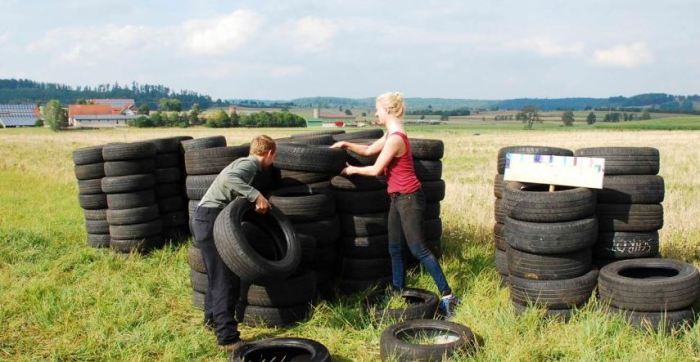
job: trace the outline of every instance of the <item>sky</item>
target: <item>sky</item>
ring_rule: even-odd
[[[582,0],[400,1],[330,0],[248,1],[178,0],[158,1],[66,0],[60,1],[0,0],[0,78],[22,78],[73,85],[148,83],[195,91],[223,99],[239,98],[284,100],[313,96],[372,97],[387,91],[400,91],[407,97],[482,99],[629,96],[642,93],[700,94],[700,0]]]

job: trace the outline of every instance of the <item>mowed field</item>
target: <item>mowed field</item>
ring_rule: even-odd
[[[223,134],[230,144],[240,144],[262,132],[278,138],[301,130],[279,129],[189,129],[127,129],[51,132],[45,129],[0,129],[0,360],[222,360],[227,356],[217,348],[213,335],[201,326],[202,312],[191,307],[187,245],[166,248],[145,256],[119,256],[107,250],[95,250],[86,246],[84,220],[78,203],[71,154],[75,148],[118,141],[130,141],[184,134],[196,137]],[[668,335],[632,329],[622,319],[603,313],[604,307],[593,299],[567,323],[542,318],[542,311],[531,310],[519,317],[513,313],[507,288],[500,288],[494,264],[491,234],[493,223],[493,182],[498,148],[511,145],[547,145],[573,149],[596,146],[656,146],[661,152],[661,174],[666,181],[665,225],[661,232],[661,255],[700,264],[700,181],[698,144],[700,133],[689,131],[636,131],[584,129],[574,126],[574,131],[547,129],[528,131],[516,129],[435,126],[409,128],[411,137],[437,138],[445,141],[444,174],[448,193],[442,204],[445,252],[443,263],[449,281],[462,301],[454,321],[470,326],[483,340],[483,348],[471,358],[481,361],[512,360],[610,360],[633,361],[670,360],[675,361],[700,360],[700,325]],[[374,325],[362,311],[357,297],[318,304],[309,320],[290,329],[241,328],[245,339],[285,336],[310,337],[324,343],[337,361],[379,361],[379,337],[386,324]],[[437,290],[425,272],[410,275],[410,285]]]

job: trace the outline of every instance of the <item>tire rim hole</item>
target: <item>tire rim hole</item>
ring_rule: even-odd
[[[285,362],[308,361],[313,357],[312,353],[305,349],[291,346],[281,346],[279,347],[267,347],[263,349],[255,350],[245,353],[242,359],[246,362]]]
[[[636,279],[660,279],[672,277],[679,275],[678,271],[673,269],[660,267],[656,268],[650,267],[639,267],[637,268],[626,268],[619,271],[619,275],[629,278]]]
[[[280,261],[286,256],[287,248],[283,232],[279,225],[271,220],[269,216],[259,214],[251,211],[245,213],[242,219],[241,226],[244,233],[254,251],[264,258],[273,261]]]
[[[407,343],[415,345],[438,345],[452,343],[459,340],[460,336],[453,332],[442,330],[426,328],[414,328],[411,329],[400,331],[396,334],[398,339]]]

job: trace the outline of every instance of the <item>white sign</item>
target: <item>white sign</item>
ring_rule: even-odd
[[[504,180],[553,185],[557,185],[603,189],[604,166],[605,160],[601,158],[577,157],[507,153]]]

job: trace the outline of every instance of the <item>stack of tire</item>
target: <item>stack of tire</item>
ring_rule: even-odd
[[[155,192],[156,178],[154,174],[155,170],[156,145],[151,142],[136,142],[132,143],[113,144],[105,145],[102,152],[105,176],[101,183],[102,190],[106,194],[108,207],[106,218],[109,224],[110,238],[110,247],[115,251],[123,253],[138,252],[144,252],[163,246],[162,229],[162,224]]]
[[[185,181],[186,189],[186,194],[188,198],[188,215],[191,217],[198,203],[204,195],[219,172],[211,172],[208,174],[202,174],[201,168],[198,164],[206,155],[203,150],[214,148],[226,147],[227,144],[224,136],[213,136],[181,141],[181,146],[184,153],[184,162],[186,177]]]
[[[664,179],[658,174],[660,166],[658,149],[648,147],[598,147],[580,149],[575,152],[577,157],[593,157],[605,159],[605,173],[602,190],[597,191],[597,214],[600,224],[598,241],[594,248],[595,264],[602,266],[613,261],[623,259],[657,257],[659,250],[659,238],[658,231],[663,225],[663,208],[661,204],[665,193]]]
[[[274,167],[279,173],[279,188],[272,193],[277,195],[271,198],[271,202],[285,211],[292,219],[292,225],[308,254],[311,245],[315,245],[312,254],[304,258],[316,275],[319,293],[323,298],[332,296],[337,254],[336,245],[340,232],[339,222],[336,212],[334,197],[328,194],[329,179],[339,173],[345,165],[345,154],[343,150],[329,148],[326,140],[322,145],[306,143],[296,140],[292,142],[278,142]],[[318,206],[317,210],[310,209]],[[320,135],[325,138],[330,136]]]
[[[506,157],[508,153],[549,155],[566,156],[573,156],[573,151],[561,148],[541,146],[526,146],[510,146],[502,148],[498,151],[497,164],[497,173],[494,179],[494,196],[496,197],[494,210],[495,220],[493,231],[493,235],[495,250],[495,265],[501,281],[501,285],[507,285],[509,273],[506,252],[507,248],[507,244],[503,235],[507,213],[504,207],[502,198],[503,194],[504,180],[504,176],[506,165]]]
[[[440,217],[441,203],[445,196],[445,183],[442,179],[442,158],[444,154],[444,144],[441,140],[423,139],[410,139],[415,172],[422,185],[426,200],[426,206],[424,214],[424,226],[423,228],[427,246],[437,258],[442,256],[442,221]],[[409,259],[414,260],[413,256]]]
[[[106,219],[107,203],[106,195],[102,191],[101,184],[104,173],[104,164],[102,156],[102,150],[103,146],[96,146],[77,149],[73,152],[72,156],[75,167],[75,175],[78,181],[79,197],[79,203],[84,212],[85,221],[88,245],[97,248],[104,248],[109,247],[110,239],[109,230],[109,226]]]
[[[690,264],[674,260],[655,258],[640,258],[613,262],[601,268],[598,284],[598,289],[601,300],[609,305],[608,312],[620,314],[634,326],[640,328],[650,328],[657,331],[668,331],[685,326],[691,326],[696,322],[697,315],[693,307],[700,296],[700,276],[696,267]]]
[[[155,169],[156,183],[155,187],[163,229],[164,238],[175,242],[184,240],[189,234],[187,204],[184,193],[184,161],[180,143],[183,140],[191,139],[191,137],[171,137],[149,140],[156,146]]]
[[[598,231],[598,223],[595,216],[595,195],[592,190],[585,188],[569,188],[559,187],[557,191],[547,192],[549,185],[525,185],[514,182],[504,184],[503,201],[507,213],[504,226],[504,236],[506,243],[511,297],[515,310],[519,312],[531,304],[544,308],[549,316],[556,316],[568,319],[573,309],[582,305],[589,299],[597,282],[598,271],[592,267],[591,257],[592,253],[591,247],[595,243]]]

